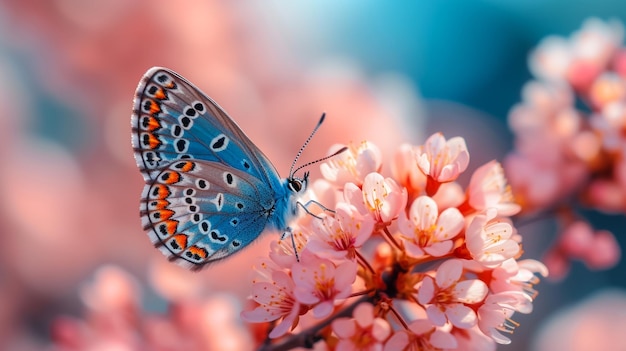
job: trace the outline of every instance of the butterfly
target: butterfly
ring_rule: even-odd
[[[154,67],[145,73],[136,90],[131,120],[133,149],[136,162],[146,183],[141,196],[140,213],[142,224],[153,244],[171,260],[193,270],[198,270],[210,263],[227,257],[246,247],[267,229],[285,232],[290,230],[289,223],[298,216],[298,206],[307,207],[297,201],[307,189],[308,172],[301,178],[293,176],[293,164],[288,178],[281,178],[271,162],[217,103],[180,75],[166,68]],[[323,121],[323,115],[306,144]]]

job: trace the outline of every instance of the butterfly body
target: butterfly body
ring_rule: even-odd
[[[131,122],[133,147],[136,161],[146,183],[141,197],[140,212],[143,225],[154,245],[172,260],[192,269],[199,269],[208,263],[224,258],[246,247],[267,229],[288,232],[290,223],[298,214],[298,199],[306,190],[307,176],[281,178],[270,161],[249,139],[221,107],[192,84],[174,72],[164,68],[155,67],[149,70],[140,82],[136,92]]]

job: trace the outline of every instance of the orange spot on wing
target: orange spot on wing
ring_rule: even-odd
[[[150,190],[149,195],[151,199],[153,199],[162,200],[168,197],[171,193],[168,187],[162,184],[155,184]]]
[[[153,205],[155,209],[159,210],[167,208],[170,204],[170,202],[165,200],[155,200],[157,201],[152,201],[157,203]]]
[[[148,119],[148,122],[146,126],[145,125],[145,130],[149,131],[151,132],[162,128],[162,126],[158,119],[154,117],[150,116],[148,116],[144,117]]]
[[[160,100],[163,100],[167,98],[163,89],[161,88],[160,87],[154,95],[154,97]]]
[[[155,211],[159,213],[158,219],[159,217],[160,221],[166,221],[168,220],[176,213],[172,210],[164,209],[162,210]]]
[[[179,221],[175,220],[167,220],[165,224],[166,225],[166,229],[169,234],[173,234],[176,233]]]
[[[165,172],[164,176],[168,175],[166,179],[161,178],[165,184],[174,184],[180,181],[181,180],[181,176],[180,173],[171,171],[166,173]]]
[[[149,148],[151,149],[155,149],[159,147],[162,143],[161,143],[160,139],[153,134],[152,133],[148,133],[149,143]]]
[[[187,245],[188,237],[186,234],[176,234],[178,235],[173,236],[171,240],[174,240],[182,250],[186,249]]]
[[[194,162],[190,161],[187,161],[180,169],[180,171],[185,172],[192,171],[195,166]]]
[[[208,255],[208,254],[207,250],[196,246],[191,246],[189,249],[189,250],[193,255],[197,255],[203,259],[206,259]]]
[[[149,113],[153,115],[157,114],[162,111],[161,110],[160,105],[156,102],[152,100],[148,100],[150,101],[150,104]]]

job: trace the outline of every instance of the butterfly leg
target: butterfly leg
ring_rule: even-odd
[[[286,235],[290,235],[291,239],[292,245],[297,262],[300,262],[299,255],[293,232],[291,227],[287,227],[285,231],[283,233],[281,237],[281,241],[282,240],[284,239]]]
[[[303,208],[306,213],[318,219],[322,219],[323,218],[311,212],[308,208],[311,204],[315,204],[320,207],[323,211],[333,213],[334,215],[335,211],[328,208],[323,205],[317,201],[315,200],[309,200],[305,203],[297,202],[298,205]]]

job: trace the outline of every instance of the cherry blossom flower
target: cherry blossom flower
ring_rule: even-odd
[[[519,204],[515,203],[513,197],[511,190],[507,183],[502,166],[495,160],[489,162],[475,170],[471,178],[467,193],[468,193],[468,202],[471,207],[479,212],[491,208],[496,208],[500,216],[510,216],[519,212],[520,208]]]
[[[345,261],[337,265],[330,260],[318,258],[304,250],[300,262],[294,264],[292,270],[293,280],[295,284],[294,294],[297,301],[303,304],[314,305],[312,311],[314,318],[324,318],[332,313],[335,301],[346,298],[351,292],[351,287],[356,277],[356,271],[357,267],[355,263],[351,261]]]
[[[538,279],[534,274],[537,273],[544,277],[548,277],[548,268],[542,263],[535,260],[529,259],[517,261],[512,258],[503,262],[500,266],[493,269],[492,274],[492,278],[489,284],[489,288],[495,293],[507,291],[518,291],[523,292],[533,299],[537,293],[533,286],[538,283]]]
[[[427,196],[419,196],[413,203],[410,208],[408,216],[402,213],[398,221],[399,229],[404,240],[404,244],[407,254],[415,258],[419,258],[426,254],[437,257],[442,256],[450,252],[453,247],[452,239],[458,235],[464,227],[465,224],[464,219],[459,210],[455,208],[449,208],[440,213],[436,202],[431,198]]]
[[[334,216],[325,216],[322,221],[316,221],[312,223],[314,234],[310,238],[307,248],[320,257],[333,258],[339,258],[343,257],[354,258],[355,254],[355,249],[360,247],[368,240],[372,233],[375,223],[370,214],[360,214],[355,207],[346,203],[342,202],[337,204]]]
[[[357,145],[349,144],[347,150],[336,156],[331,158],[320,165],[321,172],[325,179],[337,186],[341,187],[346,183],[351,182],[361,186],[365,178],[369,173],[381,171],[382,163],[382,156],[378,147],[369,141],[364,141]],[[329,155],[341,149],[345,145],[334,145],[329,152]]]
[[[347,183],[344,188],[344,196],[347,201],[358,209],[363,213],[370,213],[378,223],[387,223],[397,218],[404,209],[407,201],[407,192],[405,188],[401,187],[391,178],[385,178],[378,173],[371,173],[366,176],[361,190],[354,183]]]
[[[622,132],[626,127],[626,101],[616,101],[608,104],[602,107],[599,112],[593,114],[590,118],[590,125],[601,137],[602,147],[608,151],[617,152],[623,147],[625,142],[623,138]]]
[[[427,177],[427,183],[426,188],[427,194],[433,196],[441,183],[453,181],[466,169],[469,163],[469,153],[464,139],[460,137],[455,137],[447,141],[442,133],[435,133],[428,138],[424,144],[416,149],[416,156],[417,164],[420,169]]]
[[[438,268],[434,279],[429,276],[425,276],[418,289],[417,298],[419,303],[426,306],[426,311],[430,320],[437,326],[442,326],[448,321],[456,327],[464,329],[471,327],[476,323],[476,314],[474,310],[465,305],[479,303],[484,299],[488,291],[487,285],[483,281],[476,279],[462,280],[463,269],[463,265],[461,261],[456,259],[452,259],[443,262]]]
[[[409,329],[400,331],[393,334],[389,340],[385,343],[384,351],[405,351],[418,350],[431,351],[449,349],[457,349],[457,341],[455,337],[448,332],[436,327],[428,320],[422,319],[418,319],[409,324]]]
[[[529,64],[532,72],[535,76],[552,80],[566,81],[578,89],[586,89],[595,78],[604,68],[608,64],[623,40],[624,33],[623,26],[617,22],[606,23],[596,18],[589,18],[580,30],[572,34],[569,40],[553,36],[548,37],[542,41],[531,55]]]
[[[274,338],[280,337],[286,333],[297,324],[297,318],[301,310],[300,302],[295,298],[294,291],[294,282],[286,272],[269,268],[265,268],[269,270],[270,278],[266,281],[253,281],[252,295],[252,299],[259,304],[254,310],[241,312],[241,317],[245,320],[256,323],[273,321],[282,318],[281,322],[270,332],[269,337]]]
[[[510,319],[515,312],[528,313],[532,312],[532,298],[523,293],[515,291],[509,291],[496,294],[491,294],[486,297],[484,302],[478,310],[478,325],[481,331],[486,335],[490,337],[496,342],[500,344],[510,344],[511,340],[500,332],[512,333],[517,324]]]
[[[467,329],[460,329],[456,328],[452,329],[451,334],[455,337],[457,342],[457,346],[456,350],[464,350],[487,351],[496,351],[497,345],[492,338],[486,335],[476,325],[472,327]]]
[[[339,340],[336,346],[336,350],[362,350],[367,351],[382,350],[383,346],[383,342],[387,339],[391,331],[389,324],[386,320],[374,316],[374,307],[368,303],[361,303],[353,310],[353,318],[339,318],[332,322],[332,330],[338,336]]]
[[[300,226],[296,226],[284,237],[270,243],[270,250],[269,257],[273,262],[282,268],[289,269],[297,262],[297,256],[296,251],[299,253],[303,251],[309,239],[310,234],[306,227]]]
[[[514,231],[514,227],[509,223],[496,218],[497,210],[491,207],[485,214],[476,215],[466,230],[466,242],[467,248],[471,254],[473,259],[488,267],[493,267],[499,265],[504,261],[515,256],[519,253],[520,249],[519,243],[515,239],[518,237]]]

